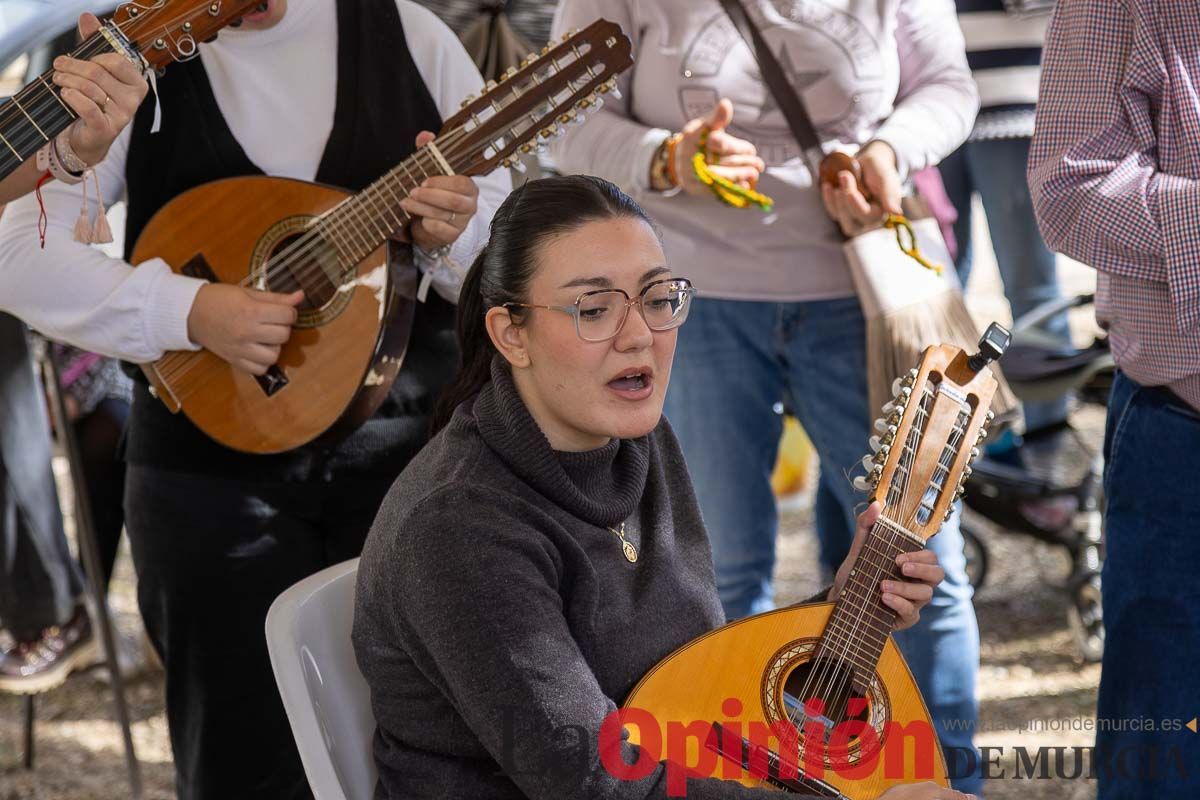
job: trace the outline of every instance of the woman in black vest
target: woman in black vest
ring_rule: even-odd
[[[670,271],[654,228],[643,210],[608,181],[583,175],[532,181],[512,194],[495,214],[490,240],[463,282],[458,327],[464,366],[439,407],[435,423],[442,429],[405,470],[386,499],[364,549],[359,571],[353,639],[378,724],[374,752],[380,778],[378,798],[533,798],[537,800],[667,797],[664,766],[635,781],[617,778],[599,755],[602,722],[648,670],[675,648],[723,623],[709,546],[680,448],[662,412],[679,326],[685,321],[692,293],[689,282]],[[883,583],[882,601],[897,612],[899,627],[911,626],[944,574],[930,550],[899,558],[911,581]],[[775,797],[728,781],[690,781],[689,796],[697,798]],[[885,794],[889,800],[966,797],[931,785],[912,785]],[[638,762],[637,748],[624,743],[619,757],[627,764]],[[860,539],[879,512],[873,508],[860,518]]]
[[[452,333],[457,264],[468,264],[486,235],[490,214],[510,188],[506,174],[486,178],[434,177],[403,204],[420,221],[410,228],[418,267],[432,274],[433,289],[416,309],[412,343],[388,401],[372,419],[336,447],[308,447],[267,458],[236,453],[212,443],[182,415],[171,415],[138,382],[125,445],[127,527],[139,576],[139,603],[146,626],[167,670],[167,708],[180,800],[281,799],[311,796],[268,661],[263,631],[266,610],[282,590],[327,565],[356,556],[387,487],[426,439],[433,396],[452,375],[458,356]],[[264,173],[360,189],[409,156],[420,134],[438,130],[466,94],[479,92],[482,80],[452,33],[428,11],[405,0],[275,0],[201,49],[199,58],[170,68],[157,84],[157,103],[147,102],[97,173],[107,202],[128,191],[127,258],[142,228],[162,205],[194,186],[225,177]],[[0,223],[0,272],[12,264],[37,265],[26,277],[58,295],[35,323],[71,343],[143,363],[171,350],[204,346],[242,369],[259,372],[274,362],[294,320],[298,298],[194,281],[153,260],[135,268],[71,241],[69,229],[79,214],[79,197],[45,190],[50,229],[44,252],[37,248],[36,205],[21,204]]]

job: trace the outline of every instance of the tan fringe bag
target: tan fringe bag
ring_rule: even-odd
[[[982,333],[966,306],[948,249],[936,220],[931,217],[913,220],[892,216],[887,226],[849,238],[843,247],[866,322],[867,373],[870,408],[877,409],[892,398],[892,382],[918,362],[926,346],[947,342],[972,352]],[[998,422],[1014,415],[1018,404],[995,364],[990,365],[1000,384],[991,405]]]
[[[950,343],[973,352],[981,334],[965,306],[949,254],[935,221],[922,219],[910,224],[904,217],[889,217],[888,226],[851,238],[844,247],[867,324],[866,350],[869,399],[872,409],[879,409],[891,396],[891,382],[917,364],[926,346]],[[824,154],[821,141],[799,96],[741,0],[719,0],[732,23],[755,54],[764,81],[783,114],[815,178],[836,185],[838,171],[844,169],[861,176],[857,161],[843,153]],[[992,403],[998,422],[1012,418],[1017,407],[1015,398],[995,365],[991,365],[1000,384]],[[932,255],[933,262],[919,260],[922,249]],[[915,241],[903,242],[909,230],[915,232]],[[946,267],[939,270],[929,268],[936,264]]]

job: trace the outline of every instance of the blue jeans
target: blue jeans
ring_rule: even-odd
[[[51,465],[51,434],[43,391],[32,364],[24,324],[12,316],[0,313],[0,623],[19,641],[35,641],[44,629],[70,620],[83,589],[82,574],[69,551]]]
[[[1055,255],[1046,246],[1037,227],[1025,174],[1031,140],[1022,138],[967,142],[938,166],[947,194],[959,214],[953,231],[959,248],[955,266],[962,283],[965,287],[972,267],[972,195],[978,192],[983,203],[1000,274],[1014,319],[1041,304],[1061,297],[1056,271]],[[1026,430],[1032,430],[1065,420],[1067,411],[1066,397],[1058,400],[1024,404]],[[1067,314],[1063,312],[1047,321],[1042,329],[1068,343],[1070,339]]]
[[[1200,540],[1195,527],[1200,511],[1200,494],[1193,490],[1200,467],[1200,415],[1184,406],[1164,389],[1143,387],[1118,372],[1111,393],[1105,443],[1106,557],[1102,573],[1102,600],[1106,638],[1098,700],[1097,771],[1099,800],[1192,800],[1200,796],[1200,736],[1181,726],[1200,713],[1200,687],[1195,676],[1200,661],[1200,584],[1195,571],[1200,562]],[[1159,729],[1138,730],[1148,719]]]
[[[681,442],[713,548],[718,588],[727,618],[734,619],[771,609],[778,515],[769,480],[776,458],[783,420],[773,409],[781,401],[792,409],[816,448],[822,464],[816,524],[825,565],[834,569],[848,553],[854,530],[855,506],[864,500],[846,477],[866,452],[873,412],[868,408],[865,372],[865,325],[857,298],[795,303],[749,302],[696,298],[688,322],[680,331],[665,410]],[[944,748],[970,749],[977,712],[975,690],[979,653],[978,633],[956,514],[929,543],[948,573],[915,628],[895,635],[928,704]],[[971,775],[954,783],[962,791],[978,791],[979,779]]]

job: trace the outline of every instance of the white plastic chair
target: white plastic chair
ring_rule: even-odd
[[[273,670],[309,782],[317,800],[370,800],[373,796],[377,775],[372,755],[372,740],[376,724],[371,710],[368,687],[356,664],[350,639],[358,558],[320,571],[283,592],[272,605],[266,618],[266,637]]]

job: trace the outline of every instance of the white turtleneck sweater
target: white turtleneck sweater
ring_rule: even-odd
[[[38,203],[32,195],[10,204],[0,222],[0,310],[10,312],[51,337],[97,352],[137,362],[153,361],[169,350],[197,349],[187,336],[187,317],[202,281],[174,274],[160,258],[135,267],[98,249],[72,240],[73,227],[80,210],[80,187],[51,182],[42,189],[49,224],[44,250],[38,246]],[[265,31],[226,29],[213,44],[200,45],[201,57],[223,116],[249,159],[269,175],[314,180],[333,124],[337,83],[337,29],[335,0],[289,0],[288,12],[278,25]],[[429,11],[407,0],[396,0],[413,60],[444,119],[456,112],[463,97],[480,91],[482,78],[454,34]],[[512,187],[507,173],[501,170],[475,180],[480,189],[477,213],[450,252],[451,262],[466,267],[486,242],[491,216]],[[96,168],[106,205],[120,201],[125,195],[125,167],[130,135],[128,129],[115,141],[105,161]],[[434,288],[447,299],[456,299],[459,276],[418,259],[419,266],[434,268]],[[171,119],[163,119],[161,135],[170,136]]]

